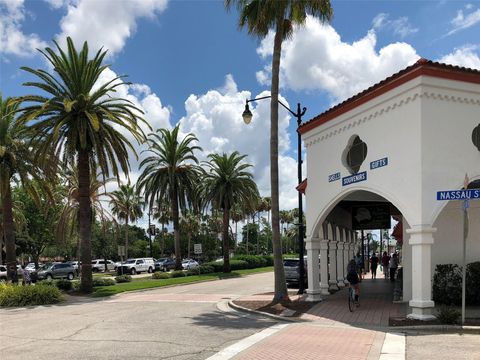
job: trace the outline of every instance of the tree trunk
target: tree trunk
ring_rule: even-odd
[[[188,237],[187,252],[187,258],[191,259],[190,258],[190,254],[191,240],[191,234],[189,231]]]
[[[78,154],[79,198],[79,227],[81,250],[81,291],[87,293],[91,293],[93,289],[92,282],[91,247],[91,233],[92,215],[90,193],[90,175],[89,152],[86,150],[80,150]]]
[[[247,226],[246,243],[246,254],[249,255],[249,218],[247,214]]]
[[[270,136],[271,194],[272,216],[272,241],[274,260],[274,302],[289,301],[283,264],[282,249],[279,224],[279,179],[278,156],[278,106],[280,59],[284,28],[283,27],[284,21],[283,14],[277,18],[272,61],[271,109],[271,131]]]
[[[224,205],[223,218],[223,232],[222,236],[223,244],[223,259],[224,257],[223,271],[224,273],[228,273],[232,270],[230,269],[229,252],[229,236],[228,232],[229,224],[229,210],[228,205]]]
[[[171,194],[172,210],[174,230],[174,242],[176,262],[175,266],[175,270],[182,270],[181,250],[180,243],[179,220],[178,196],[176,186],[174,186]]]
[[[7,277],[8,281],[15,281],[17,278],[17,270],[15,238],[13,217],[13,213],[12,206],[13,208],[11,189],[10,180],[10,176],[7,176],[8,182],[5,187],[5,191],[4,196],[2,200],[3,212],[3,225],[5,240],[6,259],[7,271]]]
[[[128,236],[129,232],[128,225],[128,214],[126,219],[125,226],[125,259],[128,259],[128,254],[129,240]]]

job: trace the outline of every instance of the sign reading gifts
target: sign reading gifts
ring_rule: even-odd
[[[342,179],[342,186],[345,186],[360,182],[367,180],[367,172],[365,171],[363,172],[355,173],[355,174],[343,177],[342,178],[340,172],[335,173],[328,176],[328,182],[333,182]],[[384,167],[389,165],[388,156],[380,159],[370,162],[370,170],[374,170],[379,168]]]

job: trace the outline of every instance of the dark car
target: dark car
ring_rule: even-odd
[[[299,264],[300,262],[298,258],[294,258],[296,259],[284,259],[283,263],[286,281],[287,284],[297,284],[299,283],[300,275],[300,269]],[[304,259],[305,279],[305,284],[307,281],[307,264],[306,259]]]
[[[164,271],[169,271],[175,268],[176,260],[174,259],[168,258],[162,263],[161,270]]]
[[[164,262],[170,258],[160,258],[158,259],[154,262],[155,271],[162,271],[162,267]]]

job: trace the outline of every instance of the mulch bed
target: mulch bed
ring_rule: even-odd
[[[294,311],[293,315],[289,315],[289,317],[298,317],[305,313],[319,302],[308,302],[301,299],[297,299],[289,302],[283,303],[278,303],[274,304],[271,300],[259,301],[261,300],[249,301],[234,301],[235,305],[241,306],[248,309],[262,312],[270,314],[279,315],[284,311],[288,309]],[[264,295],[275,295],[272,293],[261,294]],[[289,294],[293,295],[294,293]]]

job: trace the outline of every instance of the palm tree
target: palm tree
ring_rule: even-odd
[[[192,235],[198,233],[200,225],[200,222],[198,217],[193,210],[187,210],[182,217],[180,224],[181,229],[186,232],[188,240],[187,249],[187,257],[190,258],[191,250],[191,243]]]
[[[242,162],[248,155],[240,155],[236,151],[229,155],[225,154],[209,154],[210,162],[204,162],[208,170],[205,174],[205,198],[212,202],[215,208],[223,211],[223,229],[222,233],[223,247],[223,257],[224,259],[223,272],[230,272],[229,251],[229,237],[228,233],[230,217],[230,210],[235,204],[250,203],[259,196],[257,186],[253,179],[252,173],[246,170],[253,165]]]
[[[200,146],[192,145],[199,140],[192,134],[188,134],[180,142],[178,138],[179,128],[178,125],[171,131],[164,129],[160,129],[155,133],[151,133],[148,138],[149,150],[146,151],[153,154],[142,161],[139,167],[144,169],[138,180],[138,190],[145,190],[145,199],[152,206],[157,201],[168,201],[171,205],[171,210],[173,221],[175,242],[176,270],[182,270],[181,259],[180,239],[179,226],[179,213],[180,209],[185,209],[193,196],[199,174],[198,161],[194,153],[197,150],[201,150]]]
[[[272,219],[272,241],[274,256],[275,289],[274,302],[288,300],[288,295],[284,273],[279,224],[279,186],[278,163],[278,106],[279,84],[280,60],[282,44],[284,40],[293,34],[293,25],[304,25],[308,13],[319,18],[323,21],[329,21],[333,15],[329,0],[236,0],[224,0],[226,8],[229,9],[235,4],[240,13],[239,24],[240,28],[247,27],[249,34],[263,39],[273,27],[275,34],[272,60],[271,105],[270,160]]]
[[[45,173],[40,169],[39,164],[33,156],[29,147],[30,135],[29,130],[17,115],[19,107],[19,101],[13,98],[3,98],[0,94],[0,201],[2,208],[1,213],[2,223],[0,236],[5,238],[6,262],[9,271],[6,273],[10,280],[16,276],[16,254],[14,218],[11,181],[14,180],[19,180],[27,191],[36,199],[38,199],[38,194],[35,187],[32,184],[32,179],[36,180],[40,184],[45,184]],[[46,165],[52,164],[46,161]]]
[[[231,219],[235,224],[235,244],[238,244],[238,222],[242,221],[245,217],[244,213],[242,210],[241,206],[238,204],[234,204],[231,209],[230,214]]]
[[[44,145],[36,145],[39,160],[52,149],[64,164],[75,164],[78,172],[79,220],[79,231],[82,251],[81,256],[82,265],[81,290],[85,292],[92,292],[91,245],[91,236],[92,212],[90,194],[91,168],[97,164],[106,178],[111,173],[116,176],[119,182],[119,173],[129,174],[129,149],[136,156],[135,149],[120,129],[129,132],[138,143],[144,142],[145,137],[137,122],[145,122],[140,116],[142,112],[129,101],[113,97],[117,87],[124,85],[121,76],[102,84],[98,83],[99,77],[109,66],[101,64],[107,52],[101,49],[90,60],[86,41],[78,53],[71,38],[67,38],[67,49],[66,53],[55,41],[58,54],[50,48],[40,51],[46,58],[53,70],[49,72],[40,69],[36,70],[26,67],[21,68],[39,78],[37,82],[28,82],[24,84],[45,91],[48,96],[28,95],[20,99],[28,104],[24,109],[24,119],[36,121],[30,126],[36,134],[36,138],[44,141]]]
[[[165,227],[172,219],[171,212],[171,208],[168,202],[164,199],[162,200],[157,200],[156,205],[151,209],[155,209],[153,214],[153,218],[157,220],[162,226],[161,231],[161,255],[164,256],[165,236]]]

